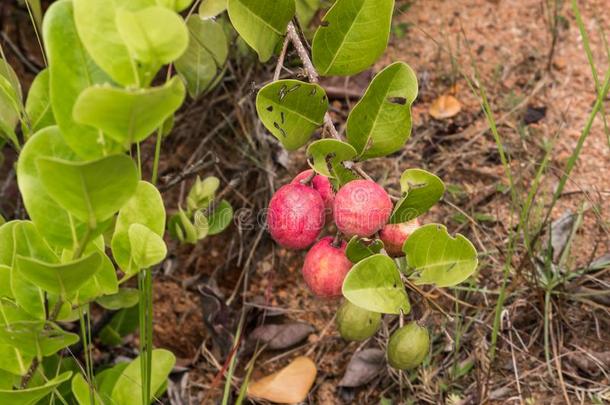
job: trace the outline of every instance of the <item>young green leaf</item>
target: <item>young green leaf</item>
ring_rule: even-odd
[[[352,263],[357,263],[362,260],[370,256],[380,253],[381,249],[383,249],[384,245],[382,241],[378,239],[359,238],[358,236],[353,236],[348,243],[346,249],[346,255]]]
[[[22,125],[23,131],[29,137],[41,129],[56,124],[51,105],[49,90],[49,68],[41,70],[32,83],[26,101],[25,108],[27,119],[29,120],[27,124]]]
[[[37,159],[41,157],[51,157],[72,160],[77,159],[75,154],[65,142],[58,128],[54,126],[45,128],[36,133],[26,144],[20,155],[17,167],[17,181],[25,206],[30,217],[47,240],[53,245],[70,249],[74,249],[76,245],[83,237],[86,231],[86,225],[82,222],[78,221],[56,202],[50,196],[45,190],[42,184],[36,163]]]
[[[437,224],[429,224],[419,228],[410,235],[403,246],[409,271],[413,273],[412,277],[416,284],[434,284],[440,287],[454,286],[462,282],[475,272],[478,264],[477,252],[472,243],[459,233],[454,237],[449,235],[445,226]]]
[[[132,57],[118,30],[116,22],[117,11],[124,9],[132,11],[155,5],[155,0],[133,0],[127,1],[111,0],[74,0],[74,18],[78,33],[87,51],[99,66],[111,76],[113,80],[122,85],[127,86],[142,85],[138,66]]]
[[[164,241],[158,234],[143,225],[135,223],[129,227],[128,233],[131,249],[131,253],[132,259],[137,268],[141,269],[150,267],[159,263],[167,256],[167,249]]]
[[[408,169],[403,172],[400,179],[401,189],[404,196],[396,203],[394,210],[390,218],[389,222],[393,224],[407,222],[416,218],[426,212],[441,199],[444,193],[445,189],[444,183],[438,177],[433,174],[421,169]]]
[[[210,215],[209,214],[208,223],[209,223],[208,234],[210,236],[218,234],[225,230],[230,224],[233,217],[233,209],[230,203],[226,200],[222,200],[214,209]]]
[[[306,144],[314,131],[323,124],[324,116],[328,108],[328,99],[324,90],[319,85],[307,83],[296,80],[280,80],[271,83],[262,88],[257,94],[256,107],[259,117],[265,126],[283,145],[287,150],[295,150]]]
[[[156,0],[156,3],[161,6],[163,6],[171,10],[178,12],[182,11],[189,7],[192,4],[193,0]]]
[[[387,67],[377,74],[369,86],[364,96],[353,109],[349,115],[347,122],[347,134],[348,142],[355,147],[362,159],[384,156],[400,150],[411,134],[412,123],[411,118],[411,105],[417,96],[418,88],[417,79],[413,70],[406,64],[402,62],[396,62]]]
[[[144,64],[152,67],[151,78],[159,67],[172,62],[179,58],[186,49],[188,42],[188,31],[184,22],[178,14],[161,6],[155,6],[133,11],[125,9],[118,9],[116,13],[116,24],[119,33],[133,57]]]
[[[277,0],[271,1],[249,0],[228,0],[228,13],[231,21],[234,27],[247,44],[255,50],[258,54],[261,62],[265,62],[270,59],[279,41],[286,32],[288,24],[295,14],[295,4],[294,0]]]
[[[97,247],[90,249],[86,249],[84,253],[97,252],[101,257],[101,263],[97,273],[96,273],[80,287],[76,295],[70,300],[76,305],[85,304],[99,297],[117,293],[118,291],[118,281],[116,271],[113,263],[105,252],[105,248],[102,244],[101,248]]]
[[[193,212],[200,209],[206,209],[213,200],[216,192],[220,185],[220,180],[214,176],[210,176],[202,180],[198,175],[187,197],[187,208],[188,212]]]
[[[81,157],[88,159],[98,158],[106,154],[120,151],[120,147],[97,129],[84,125],[75,123],[72,115],[74,103],[79,95],[84,89],[96,84],[110,82],[110,78],[96,66],[89,56],[81,43],[74,23],[73,6],[71,1],[63,0],[53,3],[46,12],[43,27],[43,37],[49,64],[51,105],[55,119],[67,144]],[[86,11],[95,19],[100,18],[90,9]],[[110,3],[104,0],[104,4]]]
[[[138,357],[127,366],[116,383],[112,392],[112,403],[123,404],[138,404],[142,403],[142,390],[138,389],[134,389],[134,387],[141,387],[142,381],[140,362],[141,357]],[[151,397],[160,390],[163,385],[166,384],[167,379],[175,363],[175,356],[169,351],[162,349],[155,349],[152,353],[152,363],[150,366],[152,370],[152,376],[150,386],[150,393]]]
[[[47,322],[45,328],[45,322],[39,321],[21,321],[14,322],[9,325],[0,326],[0,341],[17,347],[26,354],[38,356],[49,356],[68,346],[78,342],[79,338],[76,334],[65,332],[58,326],[53,323]]]
[[[349,182],[357,177],[341,163],[352,159],[357,156],[357,152],[350,144],[334,139],[322,139],[312,142],[307,149],[307,155],[311,157],[312,161],[311,165],[316,172],[330,178],[336,179],[340,185]]]
[[[100,223],[108,219],[113,215],[126,203],[136,190],[138,179],[137,167],[127,155],[113,155],[98,160],[87,162],[72,162],[60,159],[41,157],[36,162],[41,182],[47,193],[64,208],[80,220],[87,223],[91,229],[95,229]]]
[[[55,390],[62,384],[70,379],[73,372],[67,371],[44,383],[44,385],[18,390],[10,390],[4,389],[0,390],[0,403],[18,405],[24,405],[35,404]]]
[[[228,41],[224,30],[218,22],[204,19],[197,15],[192,15],[187,20],[187,25],[189,32],[189,43],[187,49],[175,63],[176,70],[182,76],[186,83],[188,91],[191,97],[195,98],[202,94],[211,88],[221,76],[223,68],[227,58],[228,52]]]
[[[121,209],[117,218],[114,234],[111,243],[112,253],[115,260],[121,269],[126,272],[130,272],[132,252],[129,237],[129,229],[132,224],[142,224],[162,238],[165,228],[166,215],[162,198],[158,190],[151,184],[144,181],[140,181],[137,186],[135,193]]]
[[[115,311],[124,308],[128,308],[132,307],[138,303],[139,299],[139,294],[138,290],[131,288],[121,288],[118,293],[101,297],[96,300],[99,305],[106,309]]]
[[[100,253],[95,252],[87,256],[72,262],[57,264],[45,262],[27,257],[17,256],[15,269],[26,279],[43,290],[60,295],[65,298],[76,291],[98,272],[102,262],[102,258]]]
[[[324,76],[335,75],[352,75],[363,71],[369,67],[379,58],[386,48],[389,37],[394,0],[337,0],[323,18],[321,26],[316,31],[312,45],[312,52],[313,62],[319,73]]]
[[[343,294],[352,304],[373,312],[393,314],[400,314],[401,310],[405,314],[410,311],[410,304],[403,284],[401,280],[400,273],[393,260],[384,254],[377,254],[362,260],[354,265],[346,277],[343,284]]]
[[[74,106],[73,116],[77,122],[98,128],[126,149],[133,143],[143,141],[181,106],[185,96],[185,86],[178,77],[173,77],[170,81],[161,86],[147,89],[125,89],[107,86],[95,86],[87,88],[81,93]]]
[[[227,0],[202,0],[199,7],[198,13],[201,18],[209,19],[217,16],[226,10],[227,6]]]
[[[169,231],[172,236],[177,239],[181,242],[192,243],[196,243],[199,239],[200,234],[198,230],[188,217],[184,211],[179,207],[179,212],[171,217],[168,224]]]
[[[87,382],[82,374],[78,373],[72,379],[71,383],[71,387],[72,393],[76,399],[77,403],[80,405],[103,405],[104,403],[97,390],[94,390],[94,403],[92,404],[90,395],[91,391],[91,387]]]

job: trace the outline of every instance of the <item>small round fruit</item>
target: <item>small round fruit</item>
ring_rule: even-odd
[[[328,178],[328,177],[318,174],[316,174],[311,181],[311,187],[315,190],[319,192],[324,202],[327,213],[332,213],[333,204],[335,196],[333,188]],[[308,178],[313,174],[313,170],[309,169],[304,171],[300,173],[292,180],[291,184],[303,184],[300,182]]]
[[[339,247],[333,246],[333,237],[324,237],[313,246],[305,256],[302,272],[305,281],[307,285],[314,294],[320,297],[334,297],[342,295],[342,289],[343,281],[352,266],[351,262],[347,257],[345,253],[347,244],[343,241]]]
[[[389,364],[394,368],[404,370],[415,368],[422,363],[428,353],[430,341],[427,329],[420,326],[416,322],[412,322],[395,331],[390,337],[387,348],[387,356]]]
[[[405,255],[402,249],[404,243],[407,239],[420,225],[418,219],[414,219],[407,222],[396,224],[386,224],[380,232],[380,239],[383,241],[386,252],[393,257],[399,257]]]
[[[381,314],[358,307],[347,300],[345,300],[340,307],[337,314],[337,327],[342,338],[349,341],[362,341],[374,335],[378,330],[381,324]]]
[[[303,249],[309,246],[316,240],[324,225],[324,203],[319,193],[310,187],[299,184],[287,184],[280,188],[274,195],[269,204],[267,219],[269,231],[273,239],[279,244],[290,249]]]

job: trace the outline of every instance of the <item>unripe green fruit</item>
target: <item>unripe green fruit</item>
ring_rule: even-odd
[[[350,341],[362,341],[374,335],[380,327],[381,321],[381,314],[363,309],[345,300],[339,309],[337,316],[337,327],[343,339]]]
[[[420,326],[416,322],[412,322],[395,331],[390,337],[387,348],[387,356],[389,364],[394,368],[404,370],[414,368],[421,364],[427,355],[429,350],[430,341],[427,329]]]

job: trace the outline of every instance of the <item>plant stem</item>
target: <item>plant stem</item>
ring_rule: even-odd
[[[158,169],[160,158],[163,135],[162,127],[157,130],[157,135],[155,147],[155,152],[152,171],[151,183],[156,186],[158,179]]]

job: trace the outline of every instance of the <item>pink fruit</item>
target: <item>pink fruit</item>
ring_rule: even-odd
[[[333,213],[335,222],[339,230],[348,237],[356,235],[363,237],[369,237],[382,228],[387,222],[391,214],[393,206],[389,196],[383,188],[371,180],[355,180],[348,183],[339,190],[335,197]]]
[[[306,255],[302,271],[306,283],[313,293],[320,297],[334,297],[342,295],[342,285],[345,277],[351,268],[352,264],[345,254],[347,244],[342,240],[340,247],[333,246],[333,237],[324,237],[313,246]]]
[[[317,238],[324,225],[324,203],[319,193],[310,187],[299,184],[287,184],[280,188],[274,195],[269,204],[267,219],[270,234],[277,243],[287,248],[294,249],[303,249],[311,245]]]
[[[335,195],[332,185],[327,177],[319,174],[316,174],[311,181],[311,185],[315,190],[319,192],[324,202],[326,207],[327,213],[332,213],[332,209]],[[312,175],[313,171],[314,170],[310,169],[304,171],[300,173],[292,180],[292,184],[298,183],[303,184],[300,182],[308,178]]]
[[[407,222],[396,224],[388,224],[384,226],[380,232],[380,239],[383,241],[387,254],[393,257],[397,257],[404,256],[404,252],[402,250],[402,246],[407,239],[420,225],[417,218]]]

